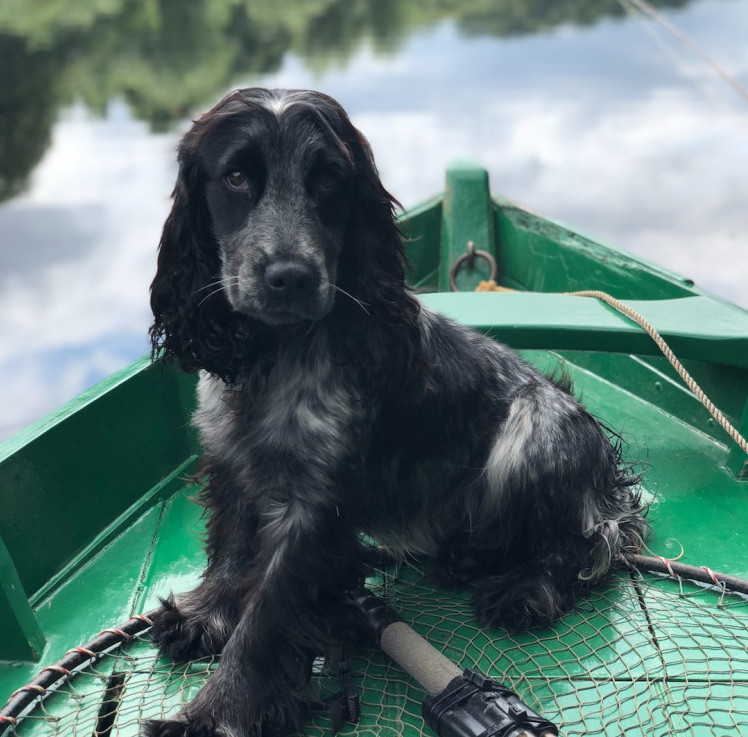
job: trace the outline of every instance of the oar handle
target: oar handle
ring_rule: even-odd
[[[352,601],[363,614],[369,629],[380,648],[409,674],[428,692],[421,707],[424,719],[440,737],[479,737],[484,734],[493,737],[557,737],[559,733],[557,727],[525,705],[513,691],[473,670],[462,670],[406,624],[383,600],[362,587],[351,594]]]

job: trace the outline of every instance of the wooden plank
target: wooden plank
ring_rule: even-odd
[[[194,378],[167,371],[145,359],[131,365],[70,402],[0,447],[0,486],[3,490],[3,513],[0,517],[0,532],[25,590],[30,598],[76,558],[111,523],[194,454],[194,442],[185,407],[185,392],[180,389],[183,382],[194,382]]]
[[[35,614],[41,631],[45,633],[47,642],[39,658],[45,666],[54,663],[71,648],[85,643],[105,628],[115,626],[125,621],[132,615],[144,564],[151,548],[161,512],[161,505],[152,508],[80,570],[63,586],[59,588],[36,607]],[[35,662],[0,662],[0,706],[14,690],[31,681],[40,667]],[[92,688],[102,691],[106,683],[99,680],[98,685],[92,684]],[[0,640],[4,640],[7,632],[1,631]]]
[[[693,280],[670,271],[618,249],[606,246],[563,225],[500,197],[494,197],[494,214],[498,257],[499,283],[505,286],[536,292],[553,292],[597,289],[608,292],[621,299],[670,299],[701,294]]]
[[[193,499],[199,493],[199,487],[187,485],[171,499],[166,502],[159,524],[158,533],[141,577],[136,610],[146,611],[158,606],[160,598],[173,594],[178,595],[190,590],[199,584],[201,576],[207,562],[204,547],[205,523],[204,508]]]
[[[447,171],[446,186],[442,211],[441,253],[439,275],[439,291],[450,292],[449,276],[454,264],[467,253],[470,242],[476,250],[486,252],[495,258],[495,242],[493,208],[489,190],[488,175],[485,170],[469,162],[454,165]],[[472,268],[465,261],[456,275],[457,287],[462,290],[473,290],[481,280],[489,279],[489,266],[484,259],[475,257]]]
[[[0,660],[37,661],[44,648],[45,639],[29,603],[13,562],[2,539],[0,539]]]
[[[641,327],[599,300],[558,294],[516,292],[512,293],[467,293],[449,294],[437,293],[419,296],[424,304],[464,324],[481,330],[517,348],[539,348],[598,351],[647,355],[660,355],[659,349]],[[627,304],[642,315],[657,328],[679,358],[695,359],[748,368],[748,312],[708,297],[694,296],[675,299],[653,300],[627,300]]]

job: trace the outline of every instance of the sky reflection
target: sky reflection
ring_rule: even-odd
[[[411,34],[393,53],[375,52],[370,44],[361,46],[344,62],[313,73],[296,54],[287,53],[278,72],[239,77],[234,84],[317,88],[337,97],[372,144],[386,186],[406,207],[441,190],[444,168],[456,158],[472,157],[490,170],[492,189],[600,239],[693,278],[698,284],[748,308],[748,209],[745,196],[748,173],[748,104],[677,43],[641,19],[604,20],[591,27],[561,26],[545,33],[513,38],[467,37],[448,20]],[[115,98],[103,117],[94,116],[80,101],[64,110],[54,127],[51,144],[32,176],[28,192],[0,206],[0,440],[106,375],[147,352],[148,286],[155,269],[155,253],[175,174],[174,149],[183,127],[158,134],[134,118],[127,104]],[[721,62],[744,85],[748,85],[748,0],[708,0],[691,4],[667,16]]]

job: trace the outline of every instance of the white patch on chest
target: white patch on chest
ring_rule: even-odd
[[[198,408],[193,418],[193,425],[199,430],[202,443],[209,452],[217,457],[233,457],[243,466],[242,457],[250,462],[253,455],[265,449],[275,454],[287,453],[302,461],[306,459],[330,468],[341,460],[351,441],[351,428],[365,412],[361,402],[353,400],[352,381],[344,368],[334,363],[325,349],[324,337],[307,346],[288,346],[280,350],[262,386],[248,403],[236,396],[231,399],[231,407],[226,404],[226,392],[244,391],[240,388],[229,387],[219,379],[202,372],[197,389]]]
[[[227,387],[222,380],[201,370],[197,388],[197,409],[192,418],[192,424],[199,431],[201,440],[204,447],[211,452],[216,452],[220,447],[231,424],[231,417],[226,407],[223,397]]]
[[[310,363],[294,360],[294,356],[281,356],[276,369],[273,373],[258,404],[258,422],[261,429],[261,437],[276,449],[317,458],[324,458],[326,463],[338,461],[344,451],[347,432],[357,413],[350,391],[345,385],[341,374],[335,370],[327,356],[322,356]]]

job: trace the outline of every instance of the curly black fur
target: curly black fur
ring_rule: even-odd
[[[302,724],[311,660],[341,638],[348,626],[344,594],[358,583],[370,556],[359,540],[363,531],[377,538],[392,554],[428,556],[440,581],[472,591],[476,614],[485,625],[518,628],[551,624],[606,575],[624,551],[638,548],[645,529],[635,488],[638,479],[621,460],[620,447],[573,397],[568,382],[543,376],[509,349],[422,308],[405,286],[405,257],[394,218],[394,201],[380,183],[368,144],[336,102],[318,92],[247,89],[234,92],[196,122],[181,142],[173,209],[165,225],[152,292],[154,350],[189,371],[201,370],[195,421],[206,450],[208,483],[201,499],[208,509],[207,566],[201,585],[189,593],[165,600],[154,624],[154,639],[164,654],[181,661],[221,650],[221,665],[192,703],[171,720],[147,723],[149,737],[242,737],[296,730]]]

